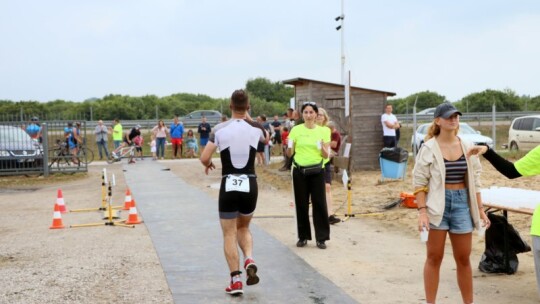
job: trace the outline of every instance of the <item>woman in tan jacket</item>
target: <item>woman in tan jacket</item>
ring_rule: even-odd
[[[449,235],[456,264],[458,285],[462,294],[463,303],[473,303],[472,269],[470,263],[470,256],[472,244],[472,231],[476,228],[487,228],[490,224],[482,205],[479,177],[481,170],[479,159],[475,156],[468,159],[464,156],[471,143],[464,142],[458,135],[460,112],[450,103],[443,103],[436,108],[433,122],[428,132],[425,143],[419,151],[413,171],[413,180],[418,208],[418,225],[419,231],[426,229],[428,233],[426,261],[424,267],[424,284],[426,299],[426,303],[435,303],[439,280],[439,273],[444,253],[446,236]]]

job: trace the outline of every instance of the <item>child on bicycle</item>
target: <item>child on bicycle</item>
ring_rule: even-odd
[[[136,152],[136,157],[139,156],[140,160],[143,160],[143,152],[142,148],[143,142],[144,141],[142,135],[137,135],[133,140],[133,141],[135,145]]]
[[[122,144],[116,149],[112,152],[112,157],[114,158],[118,158],[122,155],[118,155],[122,148],[129,146],[133,146],[134,144],[133,139],[136,137],[141,135],[140,130],[140,125],[137,125],[133,128],[132,128],[129,134],[124,135]],[[130,154],[130,159],[128,163],[131,164],[131,163],[135,163],[135,160],[133,160],[133,155]]]

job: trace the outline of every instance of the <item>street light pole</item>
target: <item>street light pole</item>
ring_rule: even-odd
[[[336,30],[341,30],[341,83],[345,85],[345,63],[344,42],[344,17],[345,19],[344,10],[344,0],[341,0],[341,15],[335,18],[336,21],[342,20],[341,21],[340,25],[336,27]]]

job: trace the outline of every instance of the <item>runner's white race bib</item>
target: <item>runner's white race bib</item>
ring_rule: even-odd
[[[230,174],[226,177],[225,190],[227,192],[236,191],[249,193],[250,192],[250,188],[249,179],[247,175],[242,175],[238,176]]]

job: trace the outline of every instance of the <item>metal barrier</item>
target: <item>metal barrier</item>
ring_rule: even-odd
[[[464,113],[460,119],[460,121],[466,122],[477,121],[491,121],[493,117],[493,112],[471,112],[469,113]],[[497,121],[511,121],[515,118],[523,116],[534,115],[538,115],[539,112],[532,112],[496,112],[495,115]],[[409,123],[413,121],[413,113],[407,114],[396,114],[397,119],[402,122],[409,122]],[[417,121],[433,121],[433,114],[417,114],[416,117]]]
[[[88,163],[93,160],[93,153],[87,150],[84,140],[86,137],[86,122],[80,121],[79,135],[82,140],[78,145],[70,144],[67,139],[69,132],[72,128],[68,128],[67,122],[61,121],[57,121],[35,122],[33,121],[21,123],[22,122],[0,122],[0,175],[18,175],[25,174],[27,175],[36,174],[48,176],[51,173],[61,172],[64,173],[87,172]],[[92,159],[87,156],[92,153]]]

